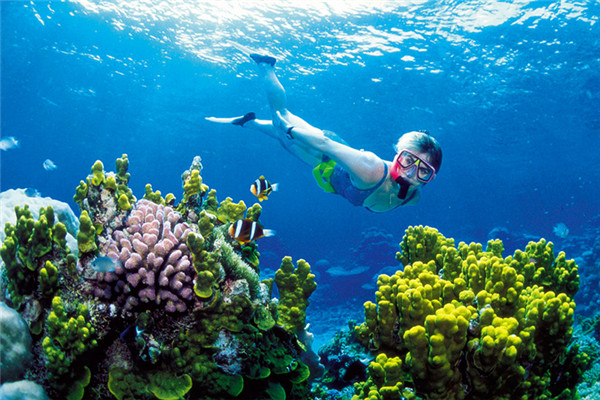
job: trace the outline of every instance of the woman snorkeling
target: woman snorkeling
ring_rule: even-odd
[[[403,134],[395,144],[396,154],[392,161],[383,160],[372,152],[352,148],[334,133],[316,128],[292,113],[286,107],[287,102],[285,90],[275,74],[274,67],[276,59],[270,56],[249,54],[256,63],[260,74],[264,81],[271,112],[271,120],[258,120],[252,112],[240,117],[226,118],[207,117],[208,121],[226,123],[260,131],[278,140],[284,148],[313,168],[313,173],[318,184],[327,192],[341,195],[356,206],[362,206],[373,212],[385,212],[400,206],[418,203],[421,187],[433,180],[441,167],[442,153],[439,143],[426,132],[414,131]]]

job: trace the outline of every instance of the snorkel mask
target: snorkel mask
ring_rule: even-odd
[[[392,179],[401,186],[398,193],[398,198],[405,199],[409,188],[413,184],[401,175],[403,171],[405,176],[406,175],[415,177],[418,181],[424,183],[430,182],[435,176],[435,168],[430,164],[409,150],[404,149],[396,154],[390,172]]]

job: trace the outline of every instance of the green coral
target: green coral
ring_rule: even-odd
[[[127,186],[129,181],[130,175],[127,171],[128,170],[129,162],[127,156],[127,154],[123,154],[122,157],[116,160],[116,168],[117,172],[114,178],[117,185],[115,193],[120,206],[122,204],[126,206],[128,204],[121,198],[125,195],[127,199],[129,204],[135,203],[136,199],[133,195],[132,190]],[[130,209],[128,208],[119,207],[126,211]]]
[[[118,186],[117,187],[117,182],[114,175],[107,175],[104,184],[104,188],[114,192],[115,191],[117,190]]]
[[[216,216],[219,205],[218,201],[216,197],[216,190],[212,189],[208,193],[204,202],[204,209],[212,214]]]
[[[78,248],[81,258],[81,254],[96,253],[97,249],[96,240],[96,230],[90,217],[87,211],[83,210],[80,217],[79,222],[80,223],[79,230],[77,234],[77,238]]]
[[[73,198],[75,202],[79,205],[80,209],[88,212],[88,216],[97,224],[106,217],[107,209],[113,208],[115,203],[119,211],[126,212],[131,209],[132,205],[136,200],[130,188],[127,187],[129,179],[127,154],[123,154],[122,157],[116,160],[117,173],[109,172],[105,172],[103,163],[98,159],[91,168],[91,174],[87,177],[85,182],[81,181]],[[104,230],[105,226],[98,226],[99,231]],[[114,214],[108,213],[114,218]]]
[[[254,203],[246,212],[246,218],[250,219],[254,221],[258,221],[261,215],[262,211],[262,207],[259,203]]]
[[[153,192],[152,189],[152,185],[150,184],[146,184],[145,189],[145,195],[144,193],[143,199],[145,199],[153,202],[157,204],[165,204],[160,191]]]
[[[187,203],[193,196],[203,195],[201,194],[209,188],[207,186],[202,184],[202,181],[199,170],[193,170],[190,175],[185,181],[183,185],[184,190],[184,194],[183,201]]]
[[[46,335],[42,341],[42,349],[46,359],[46,367],[49,372],[49,379],[54,382],[56,387],[67,393],[73,391],[73,386],[82,385],[86,380],[82,375],[81,363],[85,361],[84,354],[98,345],[95,336],[95,329],[91,326],[89,309],[83,304],[79,304],[74,310],[68,310],[60,297],[56,296],[52,301],[52,310],[49,314],[46,323]],[[83,390],[78,389],[74,392],[83,395]],[[89,383],[89,376],[87,382]]]
[[[73,200],[81,209],[83,206],[83,201],[86,197],[87,199],[88,191],[88,185],[82,180],[79,185],[76,189],[76,193],[73,198]]]
[[[365,302],[365,322],[355,328],[356,337],[371,350],[387,357],[400,359],[402,374],[394,390],[382,378],[382,369],[376,366],[370,367],[370,380],[358,386],[354,399],[389,398],[414,391],[432,399],[449,399],[562,398],[572,398],[572,388],[556,384],[553,375],[578,376],[576,362],[579,358],[566,356],[570,345],[575,304],[572,299],[578,287],[577,267],[573,261],[566,261],[563,253],[554,258],[552,244],[542,240],[528,245],[525,252],[517,251],[514,256],[502,257],[502,241],[490,241],[485,251],[479,243],[460,243],[456,249],[453,239],[447,239],[434,229],[427,227],[410,227],[406,232],[397,259],[404,264],[404,269],[391,276],[379,275],[375,302]]]
[[[186,374],[179,376],[175,376],[171,373],[167,371],[161,371],[150,375],[148,387],[149,392],[153,394],[158,400],[176,400],[183,399],[183,397],[192,387],[192,380],[190,376]]]
[[[125,194],[121,194],[118,199],[118,205],[121,210],[125,210],[126,211],[131,209],[132,207],[127,196]]]
[[[49,298],[53,296],[56,292],[58,290],[59,276],[58,270],[51,261],[47,260],[45,263],[44,267],[41,268],[39,272],[39,289],[43,297]]]
[[[198,225],[200,232],[203,237],[207,237],[211,235],[215,226],[216,219],[215,215],[203,210],[200,214],[200,219],[199,217]]]
[[[200,161],[200,157],[196,155],[189,169],[182,174],[183,189],[184,189],[183,199],[178,206],[177,209],[182,215],[186,216],[190,215],[195,220],[201,211],[203,197],[208,190],[208,186],[202,183],[201,173],[202,169],[202,165]]]
[[[104,182],[105,178],[103,166],[103,163],[99,160],[97,160],[93,165],[91,170],[92,174],[90,178],[88,178],[88,185],[99,186]]]
[[[304,260],[300,259],[297,263],[297,268],[294,268],[291,257],[284,257],[280,269],[276,272],[275,279],[279,292],[280,297],[278,307],[279,317],[278,322],[287,330],[294,333],[303,330],[306,324],[306,309],[309,303],[308,299],[312,293],[316,288],[315,277],[310,270],[310,265]]]
[[[389,357],[385,354],[381,353],[368,365],[369,381],[358,383],[355,387],[358,394],[352,397],[353,400],[363,399],[384,400],[388,400],[405,398],[407,399],[414,398],[410,390],[406,389],[403,383],[402,360],[398,357]]]
[[[218,252],[210,252],[205,249],[205,239],[200,235],[191,233],[187,236],[186,243],[190,251],[193,255],[193,265],[197,274],[194,284],[194,291],[199,298],[205,300],[211,300],[218,287],[217,283],[223,273],[221,264],[219,262],[219,256]]]
[[[138,400],[143,399],[176,400],[183,399],[186,394],[192,389],[192,379],[188,374],[179,375],[169,370],[136,371],[114,366],[109,372],[108,388],[117,400]]]
[[[242,246],[240,251],[242,259],[254,268],[258,270],[260,258],[260,254],[258,251],[258,245],[254,242],[248,242]]]
[[[69,250],[66,245],[66,227],[60,222],[55,222],[54,212],[51,206],[41,208],[38,220],[34,219],[27,204],[22,207],[16,206],[15,210],[17,221],[14,226],[9,223],[5,224],[5,238],[0,249],[0,255],[6,267],[1,271],[6,280],[6,287],[10,299],[17,308],[22,302],[24,296],[34,295],[39,298],[50,299],[58,288],[58,263],[63,264],[68,260]],[[47,266],[50,261],[54,262]]]
[[[240,219],[244,219],[244,214],[246,210],[246,206],[244,202],[234,203],[230,197],[228,197],[223,201],[221,202],[218,209],[216,213],[218,220],[225,224],[230,222],[234,222]]]
[[[148,398],[149,393],[147,389],[147,376],[141,374],[137,374],[124,368],[118,367],[112,367],[109,372],[108,379],[108,388],[111,394],[118,400],[136,400]]]
[[[128,154],[123,154],[121,158],[116,159],[116,164],[117,176],[124,185],[127,185],[130,177],[130,174],[128,173],[129,161],[127,155]]]

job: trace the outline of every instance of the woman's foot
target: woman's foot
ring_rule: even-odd
[[[231,124],[241,126],[243,127],[245,123],[249,121],[254,120],[256,117],[254,112],[250,112],[240,117],[227,118],[207,117],[205,119],[212,122],[221,123]]]
[[[250,56],[250,58],[256,62],[258,64],[264,63],[269,65],[273,67],[277,60],[274,57],[266,55],[261,55],[256,53],[252,53],[248,55]]]

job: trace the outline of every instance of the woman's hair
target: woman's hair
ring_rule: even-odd
[[[441,147],[436,139],[430,135],[427,131],[412,131],[402,135],[394,147],[397,152],[403,149],[407,149],[429,154],[430,158],[429,163],[435,168],[436,174],[439,172],[442,161],[442,152]]]

